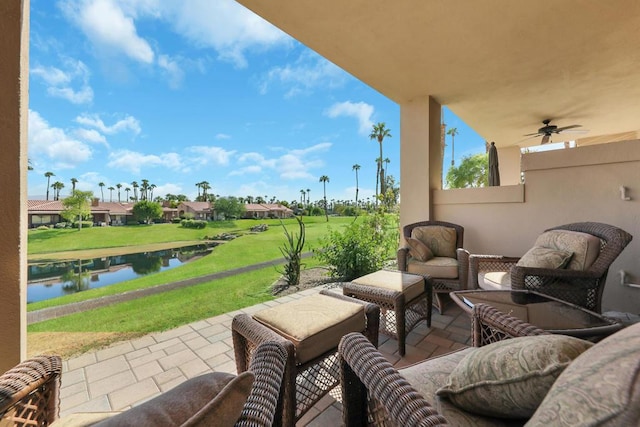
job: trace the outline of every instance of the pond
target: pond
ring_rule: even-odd
[[[157,251],[111,256],[99,258],[28,264],[27,303],[41,301],[87,290],[106,286],[133,279],[152,273],[163,271],[179,266],[186,262],[209,254],[216,244],[204,244]]]

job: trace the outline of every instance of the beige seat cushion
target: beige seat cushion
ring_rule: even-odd
[[[514,420],[503,420],[496,418],[473,414],[460,409],[451,403],[447,398],[436,395],[436,391],[447,383],[450,375],[459,363],[468,355],[476,350],[475,348],[467,348],[455,352],[442,355],[409,366],[399,370],[401,374],[421,395],[426,400],[432,404],[437,411],[447,419],[449,425],[454,426],[495,427],[515,426]]]
[[[359,303],[346,301],[326,295],[316,294],[270,308],[254,314],[253,318],[276,332],[293,343],[296,349],[296,361],[301,364],[311,360],[331,350],[336,348],[342,336],[350,332],[361,332],[365,330],[365,318],[364,305]]]
[[[423,226],[413,228],[411,232],[411,237],[419,240],[426,244],[434,255],[437,257],[441,257],[456,258],[456,250],[457,234],[455,229],[449,227],[439,226]]]
[[[490,290],[498,290],[511,289],[511,280],[509,272],[489,272],[485,273],[478,273],[478,284],[481,289]]]
[[[452,279],[458,278],[458,262],[456,258],[439,257],[435,257],[427,261],[423,262],[418,260],[412,259],[407,262],[407,272],[416,274],[427,275],[435,278]]]
[[[419,275],[396,271],[385,270],[381,270],[355,279],[352,282],[357,284],[371,286],[401,292],[405,295],[405,301],[410,301],[417,297],[424,292],[425,288],[424,283],[424,278]]]
[[[570,270],[577,270],[582,271],[589,268],[598,257],[601,243],[599,238],[590,234],[586,233],[562,230],[553,230],[542,233],[536,240],[534,246],[550,248],[574,253],[566,268]]]

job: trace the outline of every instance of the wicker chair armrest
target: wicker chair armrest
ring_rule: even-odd
[[[259,345],[256,349],[248,369],[255,374],[255,380],[250,394],[239,419],[235,425],[239,427],[249,426],[254,427],[271,427],[274,423],[275,415],[282,398],[280,394],[283,387],[284,373],[287,360],[287,349],[279,342],[268,341]]]
[[[5,415],[10,415],[10,410],[16,408],[21,415],[13,419],[16,425],[48,425],[58,418],[59,412],[59,395],[62,366],[61,357],[54,355],[41,355],[22,362],[0,376],[0,417],[5,420]]]
[[[437,426],[446,425],[446,419],[439,414],[377,350],[363,335],[356,333],[350,333],[343,337],[338,347],[341,369],[341,383],[344,409],[343,420],[346,426],[366,426],[367,416],[365,407],[367,390],[371,398],[375,399],[383,405],[388,415],[393,421],[393,425],[406,426]]]
[[[462,248],[458,248],[456,251],[456,255],[458,262],[458,275],[460,282],[460,289],[464,290],[469,288],[469,262],[470,252]]]
[[[596,272],[588,270],[584,271],[578,270],[556,269],[535,268],[531,267],[514,266],[511,270],[511,279],[512,283],[521,282],[519,283],[524,283],[527,276],[534,276],[542,278],[548,277],[549,278],[571,281],[572,279],[577,280],[596,281],[602,276]]]
[[[517,263],[520,258],[516,257],[510,257],[499,255],[487,255],[471,254],[469,257],[469,273],[470,288],[475,289],[479,288],[478,275],[483,272],[496,271],[509,271],[513,265]]]
[[[409,255],[409,247],[402,247],[398,249],[397,254],[397,267],[399,271],[407,272],[407,263]]]
[[[270,341],[279,343],[287,350],[290,360],[295,360],[295,348],[291,342],[267,327],[253,319],[250,315],[242,313],[235,316],[232,321],[232,336],[236,362],[238,369],[238,373],[248,370],[250,362],[248,359],[248,354],[252,349],[247,348],[249,343],[253,343],[256,347],[263,343]]]
[[[479,347],[506,339],[518,337],[540,335],[548,334],[548,332],[535,326],[501,312],[492,306],[484,304],[475,304],[472,310],[472,338],[474,347]]]

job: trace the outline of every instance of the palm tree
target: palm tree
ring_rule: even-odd
[[[122,188],[122,184],[118,183],[117,185],[116,183],[116,186],[118,190],[118,203],[122,202],[121,201],[121,196],[120,189]]]
[[[132,188],[126,187],[124,191],[125,191],[126,195],[126,201],[129,202],[130,198],[129,199],[129,194],[131,190],[131,189]]]
[[[134,180],[131,184],[133,188],[134,196],[134,201],[137,202],[138,200],[138,195],[137,190],[139,186],[139,184],[135,181]]]
[[[46,199],[48,202],[50,183],[50,177],[54,176],[56,175],[52,172],[45,172],[44,176],[47,178],[47,186],[46,195]]]
[[[108,187],[109,192],[110,190],[110,202],[114,201],[112,199],[112,192],[116,189],[112,186],[110,186],[111,187]]]
[[[71,178],[71,180],[70,180],[72,184],[72,195],[75,191],[76,183],[79,181],[75,178]]]
[[[304,205],[305,199],[305,194],[306,194],[304,189],[302,189],[300,190],[301,196],[301,204]]]
[[[358,196],[359,190],[358,175],[358,171],[359,171],[361,167],[359,164],[355,164],[352,166],[352,170],[355,171],[356,179],[356,190],[355,201],[356,207],[358,204]]]
[[[211,189],[211,188],[210,184],[206,181],[202,181],[200,184],[200,186],[202,189],[202,200],[205,201],[207,200],[207,190]]]
[[[450,128],[447,132],[448,135],[451,135],[452,143],[452,153],[451,166],[453,166],[455,165],[454,156],[454,137],[458,134],[457,129],[458,128]]]
[[[104,203],[104,199],[103,188],[105,186],[104,182],[99,182],[99,184],[98,184],[100,188],[101,192],[102,203],[103,201]]]
[[[387,177],[388,165],[389,164],[391,160],[389,158],[385,158],[383,162],[384,164],[385,162],[385,168],[384,172],[385,178]]]
[[[51,183],[51,188],[55,189],[54,190],[54,200],[59,200],[60,189],[64,188],[64,184],[61,182],[57,181],[52,184]]]
[[[141,181],[140,190],[141,196],[141,200],[146,200],[148,199],[149,181],[146,179],[142,179]]]
[[[307,197],[307,205],[310,206],[310,189],[306,189]]]
[[[154,184],[151,184],[149,187],[150,194],[149,195],[149,199],[152,200],[153,200],[153,190],[158,187]]]
[[[385,122],[379,122],[378,124],[374,124],[370,135],[370,139],[378,141],[379,145],[379,157],[377,175],[377,181],[379,184],[380,190],[379,194],[384,194],[385,190],[384,186],[384,171],[382,167],[383,156],[383,152],[382,147],[384,138],[388,137],[392,137],[390,130],[386,128]],[[377,205],[378,187],[378,183],[376,185],[376,203]]]
[[[327,200],[326,195],[326,183],[329,182],[329,177],[325,175],[323,175],[319,178],[319,182],[322,182],[323,184],[324,203],[324,207],[326,220],[328,222]]]

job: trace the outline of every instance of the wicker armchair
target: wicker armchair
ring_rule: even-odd
[[[433,426],[448,425],[447,419],[440,415],[400,373],[360,334],[352,333],[343,337],[339,346],[341,369],[341,383],[343,402],[343,420],[346,427],[371,425],[376,426]],[[513,337],[541,335],[548,332],[504,314],[492,307],[482,304],[477,304],[472,311],[472,324],[473,346],[478,347]]]
[[[563,225],[551,228],[544,231],[563,230],[585,233],[595,236],[600,239],[600,251],[594,262],[587,268],[583,270],[575,270],[559,268],[552,269],[525,267],[515,265],[521,258],[496,255],[480,255],[472,254],[469,258],[469,269],[472,288],[485,287],[480,281],[485,274],[493,272],[510,272],[510,276],[505,276],[504,286],[515,290],[522,289],[540,292],[577,305],[598,313],[601,313],[601,301],[609,267],[633,238],[630,234],[621,229],[611,225],[594,222],[582,222]]]
[[[23,362],[0,376],[0,425],[23,426],[48,426],[59,417],[59,393],[61,373],[61,359],[57,356],[40,356]],[[248,369],[256,375],[253,385],[242,412],[235,425],[240,427],[271,427],[277,420],[276,416],[282,404],[282,393],[287,351],[280,342],[266,341],[257,346]]]
[[[464,233],[464,228],[459,225],[442,221],[422,221],[408,224],[403,227],[403,235],[405,240],[410,237],[416,228],[421,227],[445,227],[454,229],[456,233],[455,252],[455,259],[451,261],[457,265],[457,273],[448,277],[439,277],[436,272],[442,267],[438,265],[439,258],[422,263],[411,258],[410,249],[407,245],[402,247],[397,251],[397,264],[400,271],[417,274],[427,275],[431,277],[432,285],[434,296],[434,304],[442,315],[443,309],[443,296],[452,291],[463,290],[468,288],[468,266],[469,252],[463,249]],[[435,266],[430,264],[435,262]]]

